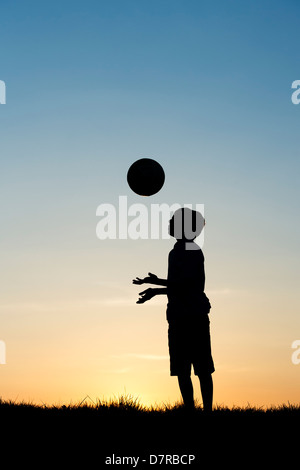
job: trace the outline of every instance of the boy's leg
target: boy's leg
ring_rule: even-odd
[[[182,374],[183,375],[178,375],[178,381],[180,389],[184,404],[187,408],[194,408],[194,394],[193,387],[190,375]]]
[[[212,375],[210,373],[204,374],[199,375],[200,385],[203,403],[204,411],[209,412],[213,411],[212,410],[213,396],[213,384]]]

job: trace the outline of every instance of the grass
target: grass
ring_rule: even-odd
[[[127,394],[107,400],[103,400],[97,399],[95,403],[88,395],[78,403],[66,405],[51,405],[43,404],[39,405],[32,402],[28,402],[13,400],[4,400],[0,398],[0,413],[9,412],[21,412],[25,410],[35,413],[59,413],[64,414],[67,412],[77,413],[82,411],[93,414],[104,414],[108,412],[112,414],[118,413],[123,415],[135,413],[141,416],[158,415],[167,415],[179,413],[185,414],[185,410],[180,401],[173,404],[167,403],[151,405],[150,407],[143,405],[138,398],[130,394]],[[258,415],[262,416],[275,415],[294,415],[300,417],[300,404],[292,404],[288,402],[287,404],[265,407],[256,407],[249,404],[244,407],[234,406],[230,408],[225,405],[215,405],[212,413],[211,418],[218,416],[251,415]],[[196,403],[195,414],[199,416],[204,413],[201,405]]]
[[[181,454],[191,453],[197,456],[198,461],[205,457],[217,459],[232,464],[242,452],[247,461],[261,462],[263,457],[269,468],[272,458],[277,465],[281,456],[286,460],[298,447],[297,429],[300,418],[300,405],[285,404],[278,406],[257,408],[251,406],[230,408],[216,405],[212,414],[207,416],[199,405],[193,413],[187,413],[180,403],[156,405],[149,407],[142,405],[138,399],[129,394],[109,400],[98,400],[94,402],[87,396],[77,404],[63,405],[38,405],[31,403],[0,400],[0,417],[2,436],[13,442],[18,450],[23,446],[22,461],[24,465],[24,455],[28,455],[28,449],[33,449],[28,461],[34,469],[33,461],[36,455],[34,449],[42,449],[47,462],[60,453],[59,462],[65,457],[69,463],[74,459],[77,464],[81,458],[85,469],[102,467],[105,457],[113,454],[124,455],[173,454]],[[90,466],[85,463],[92,457],[99,464]],[[39,459],[36,468],[44,468]],[[55,468],[66,468],[55,463]],[[1,440],[1,450],[5,448]]]

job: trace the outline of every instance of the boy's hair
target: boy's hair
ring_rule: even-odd
[[[179,209],[175,211],[170,221],[170,235],[179,240],[193,240],[199,236],[205,224],[205,220],[201,213],[192,209],[184,207]]]

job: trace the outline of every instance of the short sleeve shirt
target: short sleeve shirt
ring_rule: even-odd
[[[201,249],[193,242],[188,242],[178,241],[169,254],[168,263],[168,297],[167,318],[169,322],[183,318],[185,321],[199,314],[201,307],[201,295],[203,295],[205,284],[204,255]]]

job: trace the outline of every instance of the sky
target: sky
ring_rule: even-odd
[[[206,292],[213,306],[210,313],[212,348],[216,371],[214,375],[214,404],[267,406],[299,402],[300,366],[292,361],[292,343],[300,338],[299,301],[299,195],[299,139],[300,107],[291,101],[293,81],[300,80],[298,51],[300,4],[296,1],[263,0],[259,2],[224,1],[142,0],[22,2],[17,0],[0,5],[0,79],[6,84],[6,104],[0,104],[0,206],[1,210],[0,333],[2,360],[0,367],[0,396],[5,399],[55,404],[79,402],[88,394],[92,400],[113,398],[126,393],[138,397],[143,404],[173,403],[181,399],[175,376],[170,378],[167,338],[166,299],[160,296],[143,305],[135,304],[141,287],[132,285],[132,279],[150,272],[166,278],[168,254],[175,242],[171,239],[99,239],[96,234],[98,205],[113,204],[119,214],[119,196],[127,196],[128,205],[143,204],[150,212],[152,204],[204,204],[206,224],[203,249],[206,273]],[[164,167],[166,179],[162,190],[150,198],[141,198],[128,188],[125,174],[132,163],[142,157],[154,158]],[[193,376],[196,398],[201,402],[199,385]]]

